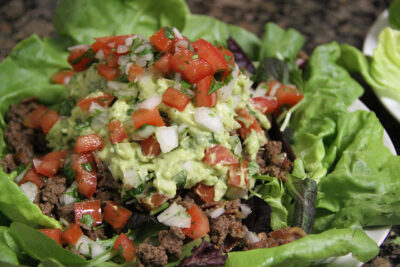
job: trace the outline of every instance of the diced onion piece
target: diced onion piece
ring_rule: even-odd
[[[260,241],[260,239],[256,233],[249,231],[247,233],[247,238],[250,243],[252,243],[252,244]]]
[[[227,101],[232,95],[233,88],[237,80],[239,72],[239,69],[237,65],[236,65],[234,70],[232,72],[233,79],[226,85],[222,86],[217,92],[218,92],[218,96],[221,101]]]
[[[64,85],[68,85],[71,79],[71,77],[70,76],[66,76],[63,81],[63,82]]]
[[[131,187],[136,188],[144,182],[141,180],[137,170],[133,167],[130,168],[126,169],[123,171],[123,175],[125,183],[125,184],[130,186]]]
[[[27,195],[28,199],[32,202],[34,201],[38,192],[38,188],[37,187],[34,183],[30,182],[23,183],[25,184],[20,185],[20,189]]]
[[[95,59],[96,58],[100,60],[104,59],[104,54],[103,50],[100,49],[95,55]]]
[[[99,130],[106,126],[108,123],[108,113],[107,111],[103,111],[103,112],[93,118],[91,122],[91,126],[93,129],[94,130]]]
[[[118,90],[127,88],[130,85],[127,83],[125,83],[113,81],[108,81],[107,84],[108,87],[115,90]]]
[[[77,183],[75,182],[73,183],[72,183],[70,187],[62,194],[59,200],[60,200],[61,205],[65,206],[76,202],[76,199],[70,194],[75,190],[77,190]]]
[[[129,56],[123,55],[122,57],[121,55],[118,59],[118,63],[120,66],[124,66],[128,64],[129,62]]]
[[[151,136],[155,133],[156,129],[156,127],[151,125],[146,125],[142,127],[136,132],[139,137],[145,139],[149,138]]]
[[[89,111],[89,113],[99,112],[99,111],[101,112],[105,110],[105,108],[97,103],[98,102],[93,101],[92,103],[91,101],[91,104],[88,111]]]
[[[137,105],[137,109],[147,109],[152,110],[156,108],[161,102],[162,101],[162,97],[158,95],[153,95]]]
[[[90,46],[86,44],[80,44],[78,45],[77,45],[69,47],[68,48],[69,51],[72,51],[76,49],[87,50],[91,47]]]
[[[175,37],[178,39],[183,39],[183,37],[179,30],[174,27],[173,26],[173,30],[172,28]]]
[[[128,52],[130,51],[130,47],[126,45],[118,45],[117,49],[117,53],[119,54],[123,54]]]
[[[138,81],[140,86],[145,87],[148,83],[152,81],[153,76],[152,72],[148,71],[145,72],[141,75],[137,77]]]
[[[42,162],[43,161],[37,158],[35,158],[32,160],[33,164],[33,165],[36,171],[38,169]]]
[[[268,96],[273,96],[273,97],[275,96],[277,91],[282,84],[280,83],[276,83],[271,89],[268,94]]]
[[[184,48],[188,48],[189,44],[189,41],[185,39],[182,39],[178,41],[174,44],[175,48],[175,49]]]
[[[173,226],[181,228],[190,228],[191,224],[191,217],[186,211],[184,207],[174,202],[165,210],[159,215],[157,217],[158,221],[168,226]]]
[[[82,235],[77,242],[76,246],[81,254],[89,256],[92,258],[94,258],[106,251],[105,247],[95,241],[92,240],[88,237],[84,235]]]
[[[177,126],[172,126],[168,127],[158,127],[156,131],[156,138],[160,146],[162,152],[165,153],[172,151],[174,148],[178,147],[179,143],[178,138],[178,133]]]
[[[249,214],[251,214],[252,211],[250,207],[246,204],[240,204],[240,209],[243,216],[243,219],[247,218]]]
[[[137,38],[136,34],[135,36],[133,36],[126,38],[125,43],[126,46],[131,46],[133,42],[133,40]]]
[[[195,109],[195,120],[198,124],[207,129],[218,134],[222,133],[223,131],[223,125],[220,119],[217,115],[212,112],[212,110],[206,107],[200,107]]]
[[[225,213],[225,209],[222,207],[220,207],[215,209],[210,213],[210,217],[213,219],[214,219],[220,216]]]
[[[147,48],[147,49],[151,50],[152,48],[152,46],[148,43],[144,44],[143,44],[136,48],[134,52],[134,53],[138,54],[136,53],[139,53]]]

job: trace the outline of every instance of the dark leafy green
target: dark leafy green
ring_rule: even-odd
[[[400,28],[400,1],[398,0],[393,0],[389,8],[389,22],[391,26],[399,30]]]
[[[277,80],[285,84],[289,83],[289,69],[284,61],[274,58],[264,58],[259,64],[256,71],[255,75],[251,78],[256,82],[262,82],[270,80]]]
[[[203,239],[200,245],[193,247],[192,251],[190,256],[186,257],[180,262],[179,267],[190,266],[220,266],[224,265],[226,260],[228,256],[227,254],[223,254],[223,249],[221,246],[218,250],[212,243],[206,241]]]
[[[270,231],[271,215],[272,210],[268,203],[262,199],[256,196],[252,196],[252,197],[244,201],[250,208],[252,212],[243,220],[243,224],[251,231],[257,233],[263,232],[267,233]]]
[[[235,62],[239,67],[239,68],[243,68],[247,70],[249,73],[253,74],[255,71],[255,67],[253,63],[237,42],[231,37],[230,36],[227,40],[227,45],[229,50],[233,53]]]
[[[178,266],[182,259],[191,255],[192,250],[195,246],[199,246],[202,242],[202,239],[198,238],[200,239],[196,239],[186,244],[182,247],[182,254],[180,258],[175,261],[173,261],[164,266],[165,267],[169,267]],[[204,238],[205,241],[209,241],[209,236],[206,235]]]

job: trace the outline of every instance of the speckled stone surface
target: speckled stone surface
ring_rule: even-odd
[[[235,24],[262,36],[265,23],[269,21],[275,22],[282,27],[292,27],[303,33],[307,39],[305,49],[309,54],[315,46],[324,43],[334,41],[351,44],[361,49],[364,38],[370,26],[381,12],[389,6],[391,0],[271,0],[267,1],[259,0],[188,0],[189,7],[193,13],[210,15],[229,23]],[[5,57],[16,43],[34,33],[43,36],[54,36],[54,30],[51,22],[54,10],[57,4],[58,0],[0,0],[0,60]],[[364,83],[360,77],[355,77],[365,86],[365,93],[361,99],[369,108],[375,112],[388,132],[398,152],[400,150],[400,125],[385,109],[379,102],[370,88]],[[400,266],[400,246],[393,242],[400,234],[400,227],[393,227],[391,232],[381,247],[379,256],[364,266]]]

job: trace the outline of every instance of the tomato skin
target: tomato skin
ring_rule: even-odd
[[[228,63],[225,59],[223,53],[214,46],[212,44],[201,38],[197,41],[192,43],[192,45],[195,50],[201,59],[203,59],[209,63],[212,67],[214,72],[223,71],[228,71],[229,67]]]
[[[88,111],[93,102],[103,107],[106,107],[110,105],[114,99],[114,96],[110,94],[103,94],[103,95],[95,97],[85,97],[79,100],[77,104],[81,109],[83,111]]]
[[[258,110],[264,114],[268,114],[274,112],[278,107],[278,102],[276,98],[274,97],[261,96],[259,97],[255,97],[250,100],[251,104]]]
[[[108,128],[110,135],[110,140],[113,144],[122,142],[123,140],[127,138],[127,135],[123,125],[120,120],[116,119],[108,123]]]
[[[40,121],[42,116],[48,111],[47,107],[40,105],[26,116],[23,123],[26,127],[31,128],[40,129]]]
[[[44,156],[39,160],[39,164],[35,164],[35,160],[33,161],[34,165],[34,167],[37,173],[50,177],[54,176],[58,171],[61,165],[62,159],[63,161],[68,152],[65,150],[61,151],[57,151],[49,153]]]
[[[154,135],[144,140],[140,141],[141,150],[144,155],[148,157],[155,157],[157,156],[161,153],[161,149],[159,144]]]
[[[104,144],[101,139],[97,134],[90,134],[83,136],[79,136],[76,141],[73,152],[76,153],[89,152],[98,149],[103,148]]]
[[[237,164],[238,162],[238,158],[234,156],[232,152],[228,149],[225,147],[221,145],[215,145],[215,146],[207,148],[205,151],[205,155],[203,159],[204,162],[210,165],[214,166],[218,164],[227,165]]]
[[[102,218],[100,200],[88,200],[90,201],[86,201],[75,203],[74,202],[75,223],[80,225],[81,223],[80,219],[84,216],[82,215],[88,214],[92,217],[94,221],[92,226],[97,225],[102,223]]]
[[[154,65],[162,74],[166,75],[170,73],[171,71],[170,63],[171,55],[170,53],[167,53],[163,55],[154,63]]]
[[[121,233],[115,242],[114,247],[115,250],[119,252],[121,247],[122,251],[122,255],[120,256],[123,256],[125,260],[129,262],[134,260],[135,259],[135,255],[136,249],[135,244],[123,233]]]
[[[155,47],[157,51],[162,52],[167,52],[171,49],[172,45],[173,47],[174,39],[170,39],[166,37],[165,33],[164,28],[161,28],[155,33],[151,36],[149,40],[153,47]]]
[[[199,183],[194,187],[194,191],[200,198],[202,200],[206,203],[211,203],[214,201],[214,197],[215,193],[214,186],[208,186],[201,183]]]
[[[294,86],[289,85],[285,85],[277,89],[275,96],[277,99],[279,108],[285,105],[288,105],[293,106],[296,104],[301,100],[302,100],[303,96],[299,90]]]
[[[246,139],[249,134],[250,134],[252,130],[255,130],[256,132],[263,133],[263,130],[258,122],[255,117],[249,114],[246,108],[238,108],[235,112],[239,115],[234,118],[239,122],[239,123],[242,127],[239,129],[239,133],[242,139]]]
[[[229,50],[225,48],[222,46],[218,46],[217,49],[223,54],[224,58],[224,59],[228,59],[228,62],[227,62],[230,67],[235,67],[235,61],[233,53]],[[222,78],[223,82],[228,75],[229,75],[230,71],[231,70],[227,70],[223,72]]]
[[[238,188],[242,188],[241,185],[241,177],[244,177],[246,188],[249,188],[250,185],[248,177],[248,166],[247,161],[243,159],[242,163],[240,167],[238,163],[231,166],[228,172],[228,185],[231,186]]]
[[[68,59],[69,64],[71,65],[74,70],[78,72],[86,70],[88,67],[93,61],[93,59],[83,56],[87,51],[89,49],[85,48],[76,48],[71,51],[69,56]]]
[[[97,185],[97,175],[96,171],[94,167],[93,157],[89,154],[72,155],[74,156],[72,167],[72,169],[76,172],[75,179],[78,183],[78,191],[84,195],[88,198],[92,197],[96,189]],[[83,166],[83,164],[90,164],[92,170],[90,171],[86,170]]]
[[[129,67],[128,72],[128,79],[130,82],[135,81],[135,79],[139,76],[144,73],[144,69],[142,67],[138,66],[137,65],[132,63]]]
[[[46,134],[49,132],[54,125],[60,118],[59,114],[55,111],[54,110],[50,110],[43,115],[40,120],[40,124],[42,131]]]
[[[191,215],[191,224],[190,228],[182,228],[183,233],[192,239],[196,239],[201,237],[208,233],[210,231],[209,222],[208,218],[207,217],[203,211],[195,204],[193,204],[187,211],[188,214]]]
[[[54,229],[37,229],[48,237],[54,240],[61,246],[61,229],[58,228]]]
[[[106,49],[110,50],[113,48],[118,48],[119,45],[125,45],[125,42],[127,38],[135,36],[135,34],[129,34],[128,35],[124,35],[110,36],[93,38],[97,41],[96,42],[92,44],[91,49],[96,53],[101,49]]]
[[[34,167],[31,167],[26,173],[22,180],[20,181],[19,185],[21,185],[29,181],[30,182],[34,183],[38,188],[39,189],[43,188],[45,184],[44,180],[41,178],[39,174],[35,171]]]
[[[120,75],[118,67],[112,67],[108,66],[105,64],[98,64],[97,67],[98,73],[105,79],[111,81],[115,80]]]
[[[156,108],[152,110],[146,109],[139,109],[132,113],[133,121],[133,122],[135,129],[138,129],[145,124],[156,126],[165,126],[165,124],[159,112],[158,108]]]
[[[132,212],[124,208],[109,201],[108,201],[104,210],[104,220],[111,225],[115,229],[119,229],[123,228],[128,220],[131,216]]]
[[[185,94],[182,92],[174,88],[170,87],[168,87],[166,91],[164,93],[162,97],[162,102],[168,106],[177,109],[177,110],[182,112],[190,102],[190,97]]]
[[[212,82],[215,81],[213,76],[206,76],[206,77],[200,80],[197,85],[196,103],[198,107],[214,107],[217,103],[217,92],[213,92],[212,94],[208,94],[209,91],[211,86]]]
[[[62,70],[58,72],[54,74],[53,74],[51,78],[52,82],[57,83],[55,84],[67,85],[69,81],[69,79],[73,76],[74,72],[75,71],[69,70]]]
[[[79,224],[72,223],[66,230],[61,233],[61,239],[63,244],[76,245],[76,244],[79,239],[83,234],[83,233]]]

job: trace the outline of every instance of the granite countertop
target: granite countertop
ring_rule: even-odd
[[[307,39],[304,50],[309,54],[316,45],[333,41],[351,44],[361,49],[367,31],[379,14],[389,6],[391,0],[289,0],[216,0],[212,1],[196,0],[187,0],[190,8],[193,13],[210,15],[222,20],[245,28],[261,36],[263,32],[264,24],[268,21],[273,21],[283,27],[292,27],[303,33]],[[54,30],[51,22],[54,10],[57,4],[58,0],[0,0],[0,60],[6,56],[15,44],[33,33],[43,36],[54,36]],[[360,98],[369,108],[375,112],[392,139],[397,151],[400,151],[400,137],[399,124],[385,109],[377,99],[371,89],[364,83],[360,77],[356,77],[365,88],[365,94]],[[398,266],[400,262],[400,246],[392,242],[400,233],[400,227],[394,226],[381,248],[379,256],[364,266]]]

